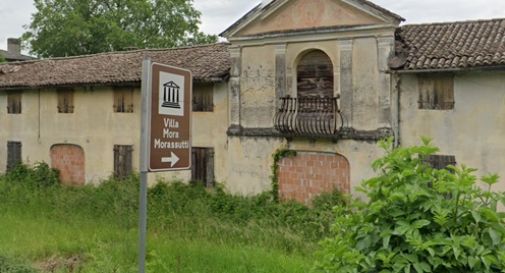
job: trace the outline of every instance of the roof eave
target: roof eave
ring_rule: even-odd
[[[255,13],[261,9],[262,5],[261,3],[260,3],[245,14],[236,21],[230,26],[222,32],[219,35],[219,36],[224,38],[228,38],[231,33],[232,33],[234,29],[238,27],[245,21],[249,18],[253,16],[254,14]]]
[[[253,40],[282,37],[301,36],[313,35],[335,33],[343,33],[355,31],[362,31],[380,29],[387,29],[385,28],[394,29],[397,27],[393,25],[385,24],[383,25],[365,25],[351,26],[323,27],[306,29],[302,29],[286,31],[270,32],[232,38],[230,41],[235,42]]]
[[[111,86],[138,87],[140,87],[140,80],[134,80],[136,81],[113,82],[92,82],[70,83],[55,84],[39,85],[20,85],[4,86],[0,86],[0,91],[26,90],[34,90],[46,88],[61,88],[68,87],[72,88],[79,87],[88,87]],[[202,78],[194,78],[194,83],[222,83],[227,81],[229,77],[229,73],[224,73],[224,74]]]
[[[444,68],[422,69],[400,69],[390,70],[392,73],[405,74],[431,73],[440,72],[454,72],[477,71],[492,71],[501,70],[505,71],[505,63],[500,65],[483,66],[461,67]]]
[[[94,87],[117,86],[132,87],[136,87],[136,86],[140,87],[140,81],[127,81],[123,82],[118,82],[102,83],[98,82],[80,83],[66,83],[58,84],[36,85],[20,85],[4,86],[0,86],[0,91],[28,90],[46,89],[55,88],[64,88],[87,87]]]
[[[406,21],[406,19],[398,14],[395,13],[376,4],[368,0],[361,0],[364,4],[381,13],[385,16],[387,17],[391,17],[392,19],[396,19],[398,24],[402,22]]]

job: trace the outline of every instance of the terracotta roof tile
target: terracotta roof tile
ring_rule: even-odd
[[[217,44],[171,49],[163,49],[141,50],[123,52],[103,53],[91,55],[9,63],[0,65],[0,88],[28,88],[69,85],[95,84],[102,85],[140,82],[142,62],[144,55],[149,56],[153,61],[186,68],[192,71],[194,80],[198,81],[211,82],[225,80],[229,73],[230,63],[228,45],[224,43]]]
[[[408,25],[403,26],[397,30],[396,37],[396,54],[390,61],[391,69],[414,70],[443,69],[456,69],[491,66],[505,65],[505,19],[493,19],[491,20],[467,21],[462,22]]]

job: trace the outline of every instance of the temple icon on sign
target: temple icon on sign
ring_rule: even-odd
[[[179,109],[181,108],[180,101],[180,88],[177,84],[172,81],[163,84],[163,100],[162,107]]]

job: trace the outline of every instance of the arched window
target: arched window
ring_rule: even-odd
[[[303,55],[298,64],[297,69],[297,93],[298,97],[325,97],[323,98],[333,97],[334,84],[333,71],[333,66],[331,60],[327,54],[320,50],[314,50]]]

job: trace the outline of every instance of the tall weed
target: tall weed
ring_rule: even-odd
[[[37,272],[33,269],[25,265],[13,262],[13,261],[4,257],[0,256],[0,272],[3,273],[35,273]]]
[[[204,240],[220,244],[247,245],[276,249],[289,253],[295,252],[310,255],[316,248],[319,240],[329,234],[333,217],[331,212],[334,205],[344,205],[344,198],[337,192],[316,199],[313,206],[309,207],[296,203],[276,203],[269,192],[253,197],[234,196],[219,187],[210,190],[198,185],[162,182],[149,189],[148,196],[149,203],[148,208],[149,229],[152,234],[164,234],[175,239],[194,240]],[[70,187],[57,184],[57,174],[45,165],[41,164],[32,169],[22,166],[0,178],[0,213],[10,210],[20,214],[57,221],[65,221],[71,219],[85,223],[101,222],[128,232],[136,230],[138,218],[138,194],[139,184],[137,175],[120,181],[112,179],[103,182],[98,186]],[[48,182],[43,182],[43,177],[48,177]]]

